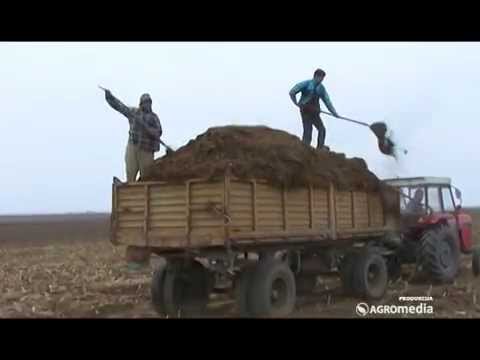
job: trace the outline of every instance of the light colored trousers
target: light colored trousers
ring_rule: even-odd
[[[140,177],[144,177],[147,173],[148,169],[153,163],[154,157],[154,153],[145,151],[141,149],[136,145],[128,143],[125,156],[126,168],[127,182],[135,182],[137,177],[138,172],[140,172]]]

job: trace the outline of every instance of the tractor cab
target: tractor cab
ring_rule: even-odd
[[[441,225],[445,225],[451,227],[459,237],[460,247],[463,253],[467,253],[471,252],[473,246],[472,235],[472,217],[462,209],[462,196],[461,191],[452,185],[450,178],[438,177],[415,177],[413,178],[402,178],[386,179],[382,181],[397,190],[399,195],[402,232],[414,238],[418,237],[421,233],[430,228]]]

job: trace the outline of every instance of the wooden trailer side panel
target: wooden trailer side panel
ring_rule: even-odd
[[[352,205],[353,207],[351,192],[341,191],[337,191],[335,194],[335,210],[336,222],[338,231],[341,231],[345,229],[349,229],[353,228],[353,218]]]
[[[353,198],[353,218],[354,228],[367,228],[370,226],[369,221],[368,197],[368,195],[366,192],[353,192],[352,196]]]
[[[225,182],[211,182],[199,181],[190,183],[190,194],[189,203],[190,209],[189,220],[190,222],[187,228],[186,233],[190,246],[196,247],[216,245],[223,245],[226,233],[225,226],[224,208],[225,198]]]
[[[267,184],[257,183],[256,188],[255,204],[257,217],[256,220],[256,231],[261,232],[275,232],[284,231],[285,229],[286,218],[285,213],[284,200],[281,189],[273,187]]]
[[[381,195],[376,193],[370,193],[368,197],[368,204],[370,223],[370,227],[382,227],[385,225],[384,212]]]
[[[142,246],[145,244],[143,236],[144,215],[145,211],[145,193],[143,188],[139,187],[119,187],[117,186],[115,191],[116,197],[112,211],[114,213],[116,241],[124,245],[135,245]]]
[[[333,186],[326,188],[312,186],[298,189],[289,190],[274,187],[263,181],[241,181],[227,177],[218,181],[192,180],[182,184],[171,184],[158,182],[142,183],[114,186],[112,217],[112,240],[118,244],[146,246],[161,248],[193,248],[223,245],[228,238],[237,241],[253,239],[260,241],[279,241],[305,237],[320,240],[326,236],[333,240],[382,230],[385,226],[385,215],[380,194],[357,191],[336,191]]]
[[[309,188],[302,188],[300,189],[290,190],[286,192],[286,215],[288,227],[289,231],[303,230],[305,229],[312,228],[312,222],[313,218],[312,213],[310,206],[310,200]]]
[[[290,231],[312,229],[327,229],[329,225],[328,189],[318,188],[308,188],[289,190],[280,189],[261,182],[252,181],[248,182],[232,181],[230,185],[229,200],[229,214],[232,220],[230,227],[231,233],[258,231],[262,233],[266,231]]]
[[[190,181],[184,184],[174,185],[162,183],[140,183],[118,186],[116,192],[115,225],[116,241],[125,245],[132,245],[158,247],[172,247],[205,246],[222,244],[225,236],[225,230],[223,212],[225,186],[224,182]]]
[[[329,229],[329,223],[331,215],[329,208],[329,196],[328,189],[321,188],[317,187],[312,187],[312,214],[313,218],[312,221],[313,225],[313,229],[317,229],[322,230]]]
[[[337,191],[335,198],[336,219],[338,232],[373,228],[377,229],[384,227],[384,211],[380,194],[354,191]]]
[[[253,241],[258,243],[265,242],[313,238],[323,238],[328,231],[331,217],[329,207],[328,189],[308,187],[288,190],[284,188],[273,187],[266,182],[253,180],[247,181],[230,181],[229,192],[229,201],[228,212],[231,218],[229,229],[230,238],[238,242],[248,242]]]
[[[229,205],[228,214],[232,220],[229,224],[229,230],[231,234],[243,232],[251,232],[257,230],[256,214],[257,210],[254,199],[256,195],[257,187],[255,181],[248,182],[230,181],[229,198]]]

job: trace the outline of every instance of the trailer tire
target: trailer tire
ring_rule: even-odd
[[[166,315],[165,310],[163,295],[164,282],[165,276],[165,265],[162,265],[155,270],[152,277],[151,284],[151,300],[155,311],[160,315],[164,316]]]
[[[354,266],[356,259],[357,254],[353,252],[349,252],[345,254],[345,255],[341,263],[340,269],[340,276],[344,295],[356,295],[353,287],[353,276]]]
[[[388,272],[386,263],[383,257],[378,252],[367,249],[364,251],[359,253],[353,266],[352,286],[355,293],[357,295],[368,300],[378,300],[383,297],[386,291],[388,283]]]
[[[429,230],[423,233],[420,241],[419,264],[424,272],[428,274],[431,279],[437,282],[444,283],[452,282],[455,278],[459,270],[460,254],[460,250],[458,238],[449,226],[440,226]]]
[[[248,318],[253,316],[249,300],[249,296],[251,288],[252,280],[255,269],[255,265],[246,265],[242,270],[236,279],[235,284],[234,292],[236,303],[240,317],[244,317]]]
[[[194,317],[203,314],[208,303],[210,292],[210,283],[209,274],[206,268],[200,263],[196,261],[185,263],[180,261],[178,262],[169,262],[165,268],[163,292],[164,309],[167,316],[172,317]]]
[[[261,262],[257,265],[253,275],[252,282],[249,294],[249,303],[251,307],[252,315],[260,317],[285,317],[293,311],[296,300],[296,289],[295,278],[290,268],[287,263],[271,258],[267,258],[267,260]]]

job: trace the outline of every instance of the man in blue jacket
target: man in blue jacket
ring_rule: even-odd
[[[320,117],[320,106],[319,99],[322,99],[328,109],[333,115],[337,117],[339,116],[332,104],[325,88],[322,84],[322,82],[326,74],[323,70],[317,69],[314,73],[313,79],[300,82],[291,89],[289,94],[294,104],[300,108],[300,110],[303,126],[303,135],[302,140],[306,145],[310,146],[312,138],[313,125],[318,130],[317,149],[322,149],[324,146],[326,130]],[[297,101],[296,95],[300,92],[301,96],[299,101]]]

